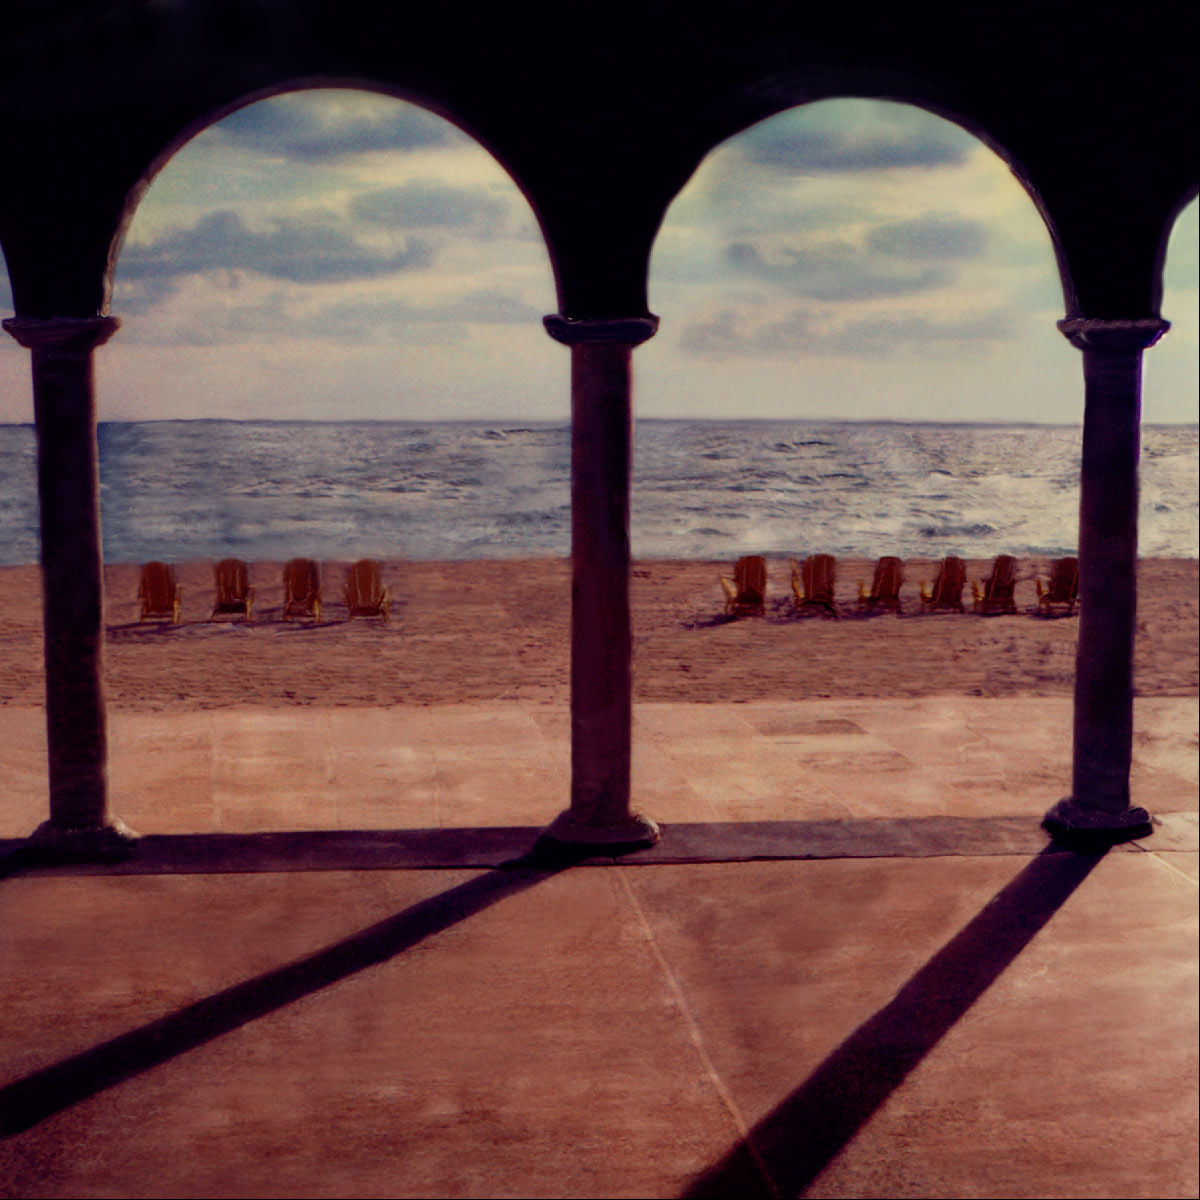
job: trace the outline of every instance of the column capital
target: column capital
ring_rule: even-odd
[[[626,318],[604,319],[571,319],[558,314],[550,314],[542,319],[547,332],[554,340],[567,345],[603,342],[626,344],[634,347],[646,341],[656,333],[660,319],[654,315]]]
[[[1159,318],[1131,319],[1099,319],[1075,317],[1057,321],[1058,330],[1078,349],[1123,352],[1142,350],[1153,346],[1170,327],[1170,322]]]
[[[105,343],[121,327],[120,319],[112,316],[35,318],[18,316],[0,321],[5,330],[23,347],[31,349],[55,349],[70,353],[86,352]]]

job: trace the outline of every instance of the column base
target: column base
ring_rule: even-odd
[[[630,848],[652,845],[658,841],[660,834],[659,826],[652,820],[639,814],[632,813],[624,820],[612,824],[592,825],[578,823],[573,820],[571,810],[567,808],[543,831],[542,838],[565,844],[604,846],[608,847],[625,846]]]
[[[1153,832],[1153,822],[1147,810],[1140,807],[1130,807],[1119,812],[1109,812],[1080,806],[1072,797],[1066,797],[1053,806],[1045,815],[1041,826],[1056,840],[1067,845],[1108,846],[1148,836]]]
[[[107,824],[92,826],[63,826],[48,820],[37,827],[28,839],[27,848],[42,858],[72,861],[106,861],[122,858],[131,854],[140,836],[117,818],[112,818]]]

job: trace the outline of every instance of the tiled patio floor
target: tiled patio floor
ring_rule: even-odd
[[[1140,701],[1134,797],[1164,820],[1153,837],[1098,857],[1048,849],[1036,823],[1069,778],[1069,705],[1056,701],[936,699],[914,702],[823,701],[810,705],[646,706],[638,711],[637,803],[667,826],[659,848],[623,863],[556,869],[549,866],[317,869],[296,859],[241,870],[17,869],[0,881],[0,1196],[714,1196],[1175,1197],[1196,1196],[1196,700]],[[119,812],[158,846],[179,834],[252,836],[266,830],[434,830],[460,853],[507,829],[517,844],[566,802],[565,713],[507,705],[410,710],[226,710],[174,716],[113,716],[112,778]],[[43,817],[40,714],[0,710],[7,789],[1,837],[17,838]]]
[[[120,816],[141,833],[242,832],[294,829],[401,829],[546,825],[567,802],[569,786],[568,717],[563,709],[508,704],[416,708],[229,708],[178,714],[113,714],[110,724],[112,798]],[[642,704],[635,710],[634,803],[660,822],[796,820],[954,815],[973,817],[1040,815],[1070,787],[1071,706],[1068,700],[934,697],[917,701],[825,700],[796,704]],[[1162,814],[1197,811],[1196,699],[1139,700],[1132,788],[1138,801]],[[0,709],[1,756],[11,778],[0,814],[0,838],[24,837],[45,815],[44,727],[40,710]]]

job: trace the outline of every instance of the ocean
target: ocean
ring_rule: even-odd
[[[100,424],[99,433],[104,553],[110,563],[210,558],[283,559],[296,555],[323,558],[481,559],[569,554],[569,429],[564,423],[480,422],[295,422],[194,420]],[[636,423],[632,531],[635,557],[731,559],[743,553],[992,557],[996,554],[1057,555],[1076,550],[1080,427],[795,421],[642,420]],[[1198,426],[1144,426],[1142,441],[1140,551],[1143,556],[1198,557]],[[28,425],[0,425],[0,563],[38,561],[34,430]]]

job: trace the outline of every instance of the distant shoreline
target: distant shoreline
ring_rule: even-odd
[[[467,566],[486,563],[504,565],[550,562],[570,563],[570,555],[537,555],[521,553],[506,557],[480,558],[423,558],[384,554],[349,557],[325,557],[318,555],[305,555],[302,549],[294,557],[312,557],[323,567],[343,568],[364,557],[398,569],[410,564]],[[185,559],[168,558],[131,560],[104,560],[104,569],[137,569],[147,561],[165,561],[177,567],[205,566],[210,569],[225,558],[238,559],[257,569],[281,569],[286,560],[279,558],[250,558],[232,553]],[[631,558],[634,569],[649,564],[680,565],[703,564],[724,570],[732,567],[738,555],[706,557],[695,556],[672,558],[657,555]],[[1176,555],[1138,555],[1138,563],[1200,563],[1196,556]],[[1014,554],[1019,566],[1028,563],[1040,564],[1042,569],[1060,554]],[[783,561],[805,557],[800,551],[791,554],[775,551],[761,551],[749,548],[747,554],[761,553],[770,560]],[[875,563],[875,557],[856,554],[834,556],[839,563]],[[39,569],[39,562],[0,563],[0,571]],[[905,564],[936,564],[940,558],[900,556]],[[993,560],[960,555],[971,569],[987,566]]]
[[[514,427],[569,428],[569,415],[565,414],[560,418],[530,418],[506,416],[491,416],[447,418],[435,417],[360,418],[340,419],[250,417],[109,418],[98,421],[98,425],[225,424],[377,426],[382,425],[410,426],[435,425],[500,425]],[[894,427],[979,429],[983,428],[1082,429],[1082,422],[988,421],[953,421],[907,420],[892,418],[754,417],[691,417],[635,416],[635,423],[676,423],[726,425],[758,424],[763,425],[880,426]],[[1141,422],[1142,429],[1200,429],[1200,422]],[[0,428],[34,428],[33,422],[0,422]]]

